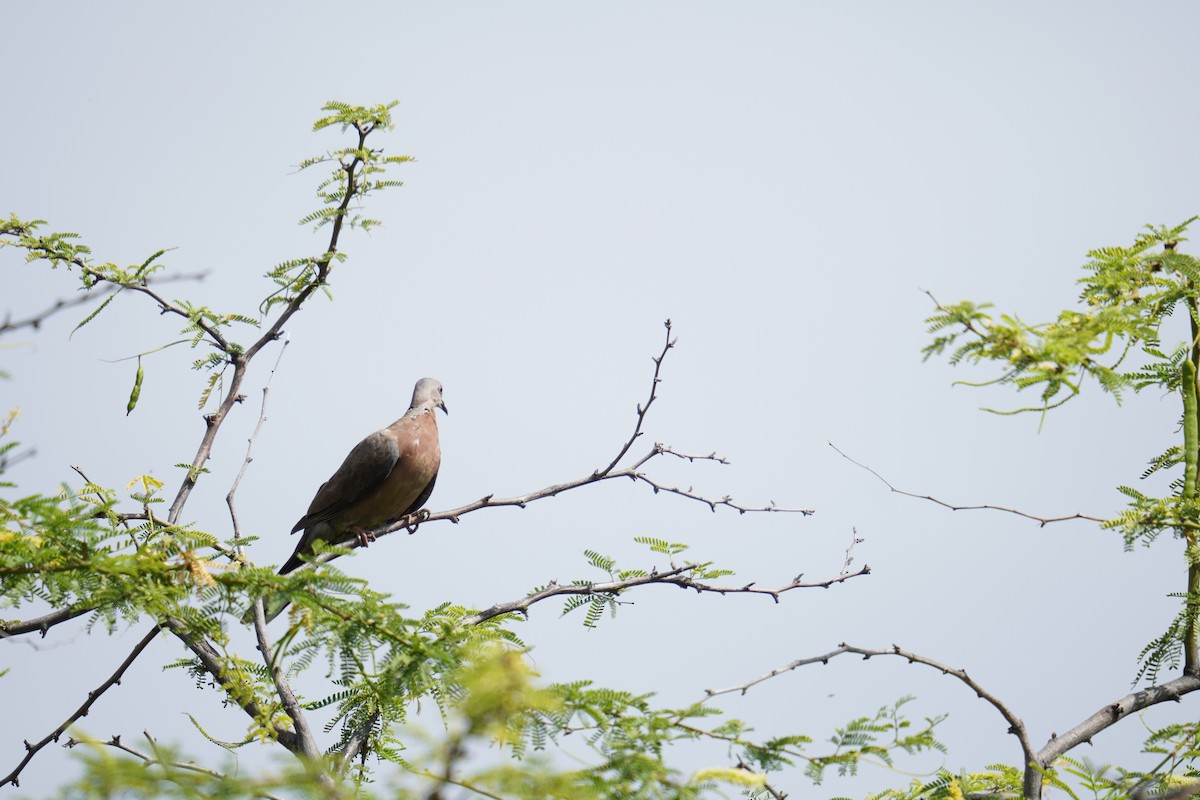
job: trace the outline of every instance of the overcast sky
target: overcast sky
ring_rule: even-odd
[[[828,3],[774,2],[101,4],[76,2],[6,7],[2,211],[80,233],[99,259],[131,264],[166,246],[172,270],[209,276],[170,293],[253,315],[273,263],[319,251],[324,236],[294,222],[313,208],[314,177],[294,165],[343,140],[309,131],[324,101],[399,102],[395,129],[372,144],[417,159],[395,172],[407,184],[368,201],[383,228],[346,237],[331,302],[317,298],[295,319],[238,508],[260,563],[281,564],[296,543],[286,533],[354,442],[402,413],[417,377],[439,377],[452,415],[440,419],[444,465],[430,507],[449,509],[489,493],[520,494],[603,467],[632,428],[669,316],[678,336],[639,452],[658,440],[690,452],[719,451],[732,465],[656,464],[660,479],[743,501],[815,508],[815,516],[736,516],[621,482],[386,539],[342,566],[421,611],[448,599],[478,607],[520,596],[535,584],[591,577],[580,552],[593,547],[634,568],[664,564],[631,539],[659,535],[765,586],[835,575],[854,529],[863,540],[853,555],[873,573],[833,589],[792,592],[777,605],[757,596],[701,597],[651,586],[595,632],[546,603],[519,629],[547,680],[585,679],[682,703],[846,641],[871,648],[896,644],[966,670],[1023,716],[1038,743],[1127,692],[1140,648],[1170,623],[1185,566],[1172,539],[1127,555],[1118,536],[1083,522],[1041,527],[1005,514],[956,512],[897,495],[830,449],[829,441],[906,489],[957,503],[993,503],[1044,515],[1117,513],[1124,484],[1172,440],[1179,409],[1173,396],[1133,396],[1120,407],[1094,390],[1047,420],[989,416],[978,407],[1034,401],[950,385],[983,374],[920,361],[931,300],[983,299],[1037,322],[1072,304],[1088,249],[1130,242],[1145,223],[1176,224],[1197,212],[1197,8],[1184,2]],[[7,475],[25,491],[51,492],[79,466],[96,482],[119,487],[146,471],[176,485],[202,434],[192,353],[174,347],[148,358],[140,407],[123,416],[134,364],[116,361],[177,339],[178,325],[132,296],[68,339],[84,312],[68,312],[2,343],[0,405],[23,410],[13,434],[38,452]],[[932,669],[847,659],[785,676],[720,705],[767,735],[797,731],[824,740],[836,725],[914,693],[913,715],[952,714],[940,731],[951,752],[899,763],[912,772],[1016,762],[1021,754],[996,711]],[[75,624],[42,641],[2,643],[0,774],[21,759],[21,739],[40,740],[119,664],[144,627],[111,639]],[[193,734],[185,710],[220,739],[239,740],[246,720],[160,665],[184,654],[178,642],[161,638],[84,722],[94,736],[153,734],[209,759],[220,754]],[[262,359],[184,517],[224,536],[230,528],[224,501],[255,420],[269,356]],[[75,292],[75,278],[0,252],[1,312],[23,317]],[[1076,755],[1131,764],[1145,731],[1133,720]],[[22,793],[46,795],[69,755],[43,752],[22,776]],[[836,790],[858,795],[907,782],[908,776],[873,768]],[[780,782],[797,796],[826,796],[796,775]],[[1149,713],[1151,725],[1188,708]]]

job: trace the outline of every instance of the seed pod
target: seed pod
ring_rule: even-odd
[[[131,392],[127,405],[127,417],[134,409],[138,401],[140,395],[144,374],[140,356],[138,358],[138,365],[135,379],[135,383]]]

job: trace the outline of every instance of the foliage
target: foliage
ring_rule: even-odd
[[[1129,500],[1126,508],[1101,526],[1121,532],[1126,549],[1154,544],[1166,532],[1179,543],[1187,581],[1169,596],[1180,599],[1180,609],[1166,629],[1142,650],[1134,682],[1156,683],[1164,671],[1182,668],[1186,676],[1200,675],[1198,616],[1200,605],[1200,551],[1196,537],[1200,527],[1200,407],[1197,378],[1200,367],[1200,260],[1177,249],[1195,216],[1174,227],[1150,226],[1128,246],[1103,247],[1090,252],[1080,296],[1081,308],[1063,310],[1053,322],[1029,324],[1015,314],[993,317],[987,305],[965,301],[938,308],[928,321],[933,338],[924,355],[947,354],[951,364],[992,362],[1000,375],[971,385],[1012,384],[1019,390],[1040,388],[1040,405],[1001,413],[1047,412],[1077,397],[1088,377],[1119,401],[1124,390],[1178,394],[1182,413],[1176,443],[1152,458],[1140,477],[1144,480],[1161,473],[1171,475],[1165,496],[1156,496],[1128,485],[1117,488]],[[1070,792],[1062,776],[1071,776],[1079,787],[1096,797],[1116,797],[1181,774],[1190,775],[1196,753],[1185,748],[1187,755],[1164,761],[1156,773],[1110,772],[1064,756],[1057,771],[1044,769],[1046,782]],[[1162,343],[1172,320],[1183,341],[1167,348]],[[1179,733],[1172,726],[1152,734],[1146,752],[1155,752],[1157,737]]]
[[[901,712],[906,701],[848,722],[819,753],[808,736],[797,732],[760,739],[746,722],[724,717],[704,699],[682,707],[660,707],[652,694],[596,686],[586,681],[543,682],[532,668],[513,613],[486,614],[451,602],[416,614],[328,563],[348,549],[316,544],[319,566],[282,575],[253,563],[234,514],[230,531],[215,534],[181,522],[192,487],[209,477],[205,464],[225,418],[236,406],[247,367],[257,354],[277,344],[283,324],[318,292],[326,294],[331,273],[347,262],[340,237],[381,224],[362,210],[373,193],[402,185],[387,173],[410,159],[373,147],[371,136],[391,128],[393,103],[368,107],[331,102],[313,131],[337,130],[347,143],[301,162],[301,170],[327,169],[316,188],[318,206],[299,221],[327,237],[315,252],[285,260],[265,272],[270,289],[253,313],[217,309],[164,295],[159,288],[166,250],[126,267],[96,259],[77,233],[49,231],[46,222],[11,216],[0,223],[0,248],[14,248],[31,261],[71,272],[100,302],[74,328],[82,332],[99,315],[138,295],[180,324],[178,336],[140,352],[126,413],[136,412],[141,388],[158,355],[186,345],[202,378],[198,396],[208,424],[193,461],[185,462],[173,500],[160,479],[142,475],[121,490],[91,482],[64,483],[53,492],[21,495],[12,483],[0,484],[0,607],[4,608],[3,635],[24,635],[85,615],[91,628],[109,632],[144,623],[184,644],[191,653],[165,667],[246,714],[247,732],[240,742],[220,742],[195,723],[199,737],[228,751],[256,743],[277,744],[293,756],[271,773],[245,774],[235,764],[198,756],[154,741],[95,740],[71,730],[86,776],[60,790],[63,797],[297,797],[438,796],[449,785],[489,797],[695,798],[771,792],[767,776],[798,763],[818,782],[829,767],[852,775],[862,759],[891,765],[895,755],[942,748],[933,735],[940,716],[915,727]],[[584,559],[602,583],[582,578],[570,582],[563,614],[582,609],[584,625],[595,628],[605,611],[615,613],[623,593],[646,583],[686,575],[692,587],[733,574],[706,561],[676,561],[688,547],[651,536],[637,538],[663,564],[619,569],[613,559],[590,549]],[[708,742],[726,748],[728,759],[686,775],[675,763],[684,747]],[[286,623],[272,642],[254,601],[279,593],[292,600]],[[234,630],[252,630],[260,652],[253,658],[238,654]],[[306,727],[309,711],[331,714],[322,746]],[[17,444],[6,440],[14,415],[0,428],[0,473]],[[668,489],[716,507],[730,503]],[[24,760],[0,785],[18,782]],[[32,620],[15,616],[50,609]],[[57,733],[29,751],[27,761]]]
[[[626,594],[654,581],[719,593],[776,591],[710,584],[733,573],[706,560],[682,560],[688,545],[648,535],[635,540],[649,550],[650,565],[625,567],[595,549],[584,552],[588,575],[535,588],[522,599],[481,610],[451,602],[414,612],[329,563],[350,550],[317,542],[315,562],[284,576],[252,562],[234,513],[228,532],[203,531],[181,521],[192,487],[209,477],[205,466],[226,416],[235,409],[250,360],[278,343],[284,323],[319,292],[328,296],[330,275],[347,262],[340,237],[381,224],[363,210],[373,193],[402,185],[388,173],[410,159],[374,148],[374,134],[391,129],[394,103],[365,107],[332,101],[313,128],[343,136],[344,144],[301,162],[301,170],[326,169],[316,188],[318,205],[299,221],[327,238],[312,252],[284,260],[267,271],[268,289],[253,313],[221,310],[167,297],[158,290],[165,250],[126,268],[96,259],[78,234],[49,232],[43,220],[0,220],[0,247],[14,248],[31,261],[72,272],[98,302],[74,330],[137,295],[180,323],[178,337],[141,352],[125,409],[134,413],[152,356],[187,345],[201,378],[198,399],[208,425],[169,505],[164,482],[145,474],[121,489],[83,480],[26,495],[0,482],[0,602],[3,636],[28,635],[83,615],[94,634],[150,623],[152,635],[173,635],[190,653],[165,666],[246,716],[243,741],[222,743],[195,724],[199,737],[224,750],[204,759],[156,741],[95,740],[70,730],[85,776],[61,788],[61,797],[443,797],[451,790],[470,796],[516,798],[781,798],[772,781],[801,773],[814,783],[856,774],[864,763],[894,768],[899,758],[948,750],[935,734],[945,715],[909,719],[910,697],[846,721],[822,741],[796,729],[768,736],[713,706],[714,691],[684,705],[665,705],[650,690],[598,686],[587,680],[542,680],[515,628],[532,603],[562,595],[563,611],[591,629],[619,609]],[[1120,486],[1130,504],[1103,526],[1121,533],[1126,548],[1181,541],[1188,582],[1172,594],[1181,601],[1178,616],[1143,651],[1136,681],[1156,682],[1165,670],[1200,675],[1197,611],[1200,607],[1200,391],[1200,261],[1177,250],[1192,219],[1172,228],[1150,228],[1130,245],[1090,252],[1078,307],[1037,325],[969,301],[936,308],[924,356],[947,355],[952,364],[999,365],[999,375],[972,385],[1004,384],[1038,392],[1038,404],[997,413],[1039,412],[1042,416],[1077,396],[1089,379],[1116,398],[1148,389],[1179,393],[1182,411],[1179,440],[1150,461],[1140,477],[1171,476],[1165,496]],[[1000,710],[1022,742],[1024,761],[955,773],[944,768],[872,798],[1040,797],[1042,788],[1105,799],[1175,791],[1197,777],[1200,726],[1187,721],[1151,731],[1143,749],[1158,760],[1145,772],[1095,765],[1059,751],[1041,761],[1016,717],[961,671],[900,650],[867,651],[843,645],[838,652],[901,655],[956,677]],[[263,742],[288,755],[271,771],[244,771],[224,753]],[[709,505],[756,511],[655,483],[636,471],[657,454],[725,462],[717,456],[688,456],[659,446],[622,475]],[[611,472],[641,432],[652,391],[631,438],[608,468],[580,481],[546,487],[534,499],[589,485]],[[261,597],[287,595],[292,607],[273,640],[263,620]],[[17,782],[24,764],[89,710],[95,691],[68,723],[35,745],[0,785]],[[19,450],[10,437],[15,411],[0,426],[0,476]],[[256,656],[239,655],[233,630],[255,635]],[[1188,327],[1182,345],[1162,346],[1173,318]],[[324,731],[312,731],[307,719],[318,710],[330,717]],[[825,658],[799,660],[779,674]]]

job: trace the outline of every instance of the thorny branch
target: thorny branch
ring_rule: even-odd
[[[525,508],[528,504],[588,485],[615,479],[627,479],[650,486],[653,492],[672,494],[707,505],[715,513],[719,507],[726,507],[740,513],[792,513],[808,516],[815,512],[810,509],[780,507],[773,503],[763,506],[750,506],[737,503],[729,496],[712,498],[687,489],[662,484],[639,470],[658,456],[671,456],[690,461],[708,461],[727,466],[729,461],[715,452],[705,455],[683,453],[661,443],[655,443],[651,450],[627,468],[617,470],[616,466],[628,453],[634,442],[643,435],[642,429],[649,409],[656,398],[662,363],[668,351],[674,347],[676,340],[671,338],[672,324],[668,318],[665,322],[666,340],[660,353],[652,359],[655,365],[649,398],[644,405],[639,404],[633,433],[623,444],[616,457],[606,466],[578,479],[552,485],[518,496],[498,498],[490,494],[458,508],[436,512],[421,511],[408,517],[374,530],[372,538],[379,538],[401,530],[414,534],[419,524],[443,520],[457,524],[464,515],[487,508],[514,507]],[[341,548],[352,549],[362,546],[357,537],[349,536],[335,544]],[[311,563],[325,563],[336,558],[336,554],[324,553],[310,559]]]
[[[1041,517],[1015,509],[987,504],[967,505],[954,505],[931,496],[919,494],[899,489],[890,482],[874,469],[853,459],[831,442],[828,445],[846,460],[870,473],[887,486],[891,492],[905,496],[928,501],[953,511],[966,510],[993,510],[1013,514],[1039,523],[1040,528],[1052,523],[1074,520],[1084,520],[1102,523],[1104,519],[1079,513],[1071,515],[1056,517]]]
[[[699,593],[734,594],[761,594],[769,596],[777,603],[782,593],[803,588],[828,588],[856,577],[870,574],[870,567],[866,566],[855,572],[843,572],[832,578],[814,582],[803,582],[799,578],[786,585],[773,588],[759,588],[752,583],[741,586],[722,586],[710,584],[691,578],[689,574],[702,566],[689,564],[670,568],[662,572],[654,571],[647,575],[605,582],[561,585],[553,581],[543,589],[531,593],[520,599],[496,604],[485,610],[463,618],[462,624],[473,625],[501,615],[516,613],[526,614],[529,608],[537,603],[554,597],[576,595],[608,595],[614,597],[631,588],[644,585],[672,585]]]
[[[6,776],[0,780],[0,787],[10,783],[14,786],[19,786],[19,778],[22,771],[37,753],[50,743],[56,741],[67,729],[79,719],[88,715],[93,704],[111,687],[119,684],[125,672],[158,634],[160,629],[155,625],[134,648],[114,673],[94,690],[90,691],[86,701],[61,724],[45,737],[34,745],[25,740],[26,754],[15,768]]]

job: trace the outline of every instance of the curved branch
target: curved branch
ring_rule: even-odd
[[[744,694],[752,687],[777,676],[807,665],[817,663],[825,664],[837,656],[848,654],[858,654],[868,659],[874,656],[896,656],[909,661],[932,667],[961,681],[974,691],[976,695],[994,707],[1009,724],[1008,732],[1017,737],[1028,761],[1036,755],[1024,724],[1003,702],[986,690],[963,670],[949,667],[938,662],[903,649],[895,645],[887,649],[868,649],[842,643],[834,650],[817,656],[796,660],[783,667],[774,669],[764,675],[741,684],[721,689],[706,689],[706,699],[720,695],[734,693]]]
[[[993,510],[1013,514],[1039,523],[1040,528],[1052,523],[1075,520],[1085,520],[1100,523],[1104,523],[1105,519],[1079,513],[1057,517],[1042,517],[1034,515],[1015,509],[987,504],[969,505],[954,505],[928,495],[922,495],[897,488],[874,469],[853,459],[829,441],[828,445],[844,458],[853,464],[869,472],[887,486],[891,492],[905,496],[929,501],[952,511],[967,510]]]

